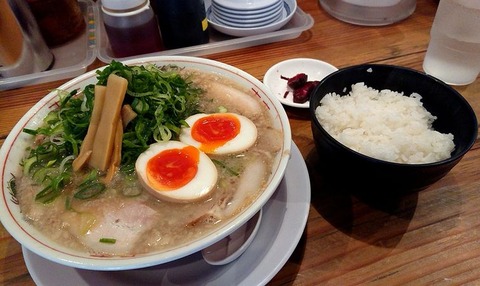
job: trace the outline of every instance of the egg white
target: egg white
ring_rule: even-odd
[[[204,117],[210,116],[212,114],[204,114],[202,113],[193,115],[187,118],[186,121],[190,127],[186,127],[182,128],[179,138],[180,141],[190,145],[194,146],[203,151],[212,154],[222,155],[227,154],[239,153],[248,149],[255,144],[257,137],[257,129],[255,124],[248,118],[244,116],[238,114],[232,113],[224,113],[231,115],[235,117],[239,120],[241,126],[239,134],[223,145],[210,152],[208,151],[202,150],[202,143],[194,139],[191,134],[192,127],[196,121]]]
[[[144,188],[158,198],[164,200],[174,202],[188,202],[200,200],[208,195],[214,188],[216,184],[218,176],[217,170],[211,159],[203,152],[199,150],[200,153],[197,173],[193,179],[185,185],[175,190],[157,190],[149,184],[146,170],[148,161],[153,157],[164,150],[184,148],[187,144],[177,141],[170,141],[166,142],[160,142],[150,145],[148,149],[139,156],[136,161],[135,167],[139,180]]]

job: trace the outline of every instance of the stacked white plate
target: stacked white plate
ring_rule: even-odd
[[[210,24],[217,30],[223,33],[235,36],[246,36],[278,30],[287,23],[293,15],[297,7],[296,0],[210,0],[205,2],[207,9],[207,18]]]
[[[212,12],[215,19],[220,23],[231,27],[248,28],[262,27],[278,21],[281,17],[284,9],[283,4],[283,0],[244,0],[240,1],[228,0],[212,0]]]

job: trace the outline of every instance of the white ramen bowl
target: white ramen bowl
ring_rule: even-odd
[[[194,68],[199,70],[224,76],[249,89],[257,95],[268,109],[274,123],[274,127],[283,131],[283,147],[275,159],[267,187],[250,206],[231,220],[216,230],[203,236],[196,240],[173,249],[137,255],[132,257],[95,257],[85,252],[71,249],[54,242],[49,238],[29,224],[23,217],[18,204],[8,188],[8,183],[14,175],[19,176],[21,172],[19,164],[27,146],[32,142],[31,136],[22,132],[23,127],[34,128],[40,124],[42,120],[58,100],[55,92],[49,93],[24,115],[11,131],[0,151],[1,188],[0,209],[0,216],[2,224],[7,230],[18,242],[31,251],[51,261],[71,267],[93,270],[122,270],[143,268],[168,262],[181,258],[199,251],[227,236],[246,222],[258,212],[274,193],[282,179],[290,156],[291,146],[291,132],[287,116],[282,106],[267,87],[254,77],[239,69],[220,62],[201,58],[180,56],[160,56],[136,59],[124,62],[129,65],[138,65],[152,63],[163,65],[173,64],[181,67]],[[87,84],[96,83],[96,71],[91,71],[62,85],[59,89],[66,90],[83,89]]]

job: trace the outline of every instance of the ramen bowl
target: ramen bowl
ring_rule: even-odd
[[[445,176],[463,157],[473,145],[477,137],[477,121],[474,111],[465,99],[454,89],[438,79],[411,69],[392,65],[366,64],[355,66],[347,67],[332,73],[321,80],[310,100],[311,127],[321,167],[334,181],[342,184],[359,194],[378,194],[386,197],[419,191],[425,189]],[[448,158],[429,161],[406,162],[391,161],[356,150],[339,141],[339,136],[334,136],[327,131],[324,124],[317,118],[317,109],[321,104],[322,99],[328,94],[333,93],[346,97],[352,90],[352,85],[361,83],[378,91],[387,90],[403,93],[403,96],[409,96],[413,93],[419,94],[424,108],[437,118],[432,123],[432,129],[444,134],[452,134],[455,147]],[[363,117],[354,117],[361,121],[375,124],[363,125],[367,131],[360,134],[369,134],[369,130],[380,130],[385,133],[376,135],[375,139],[392,135],[384,130],[394,130],[391,124],[387,125],[387,120],[372,120],[370,114],[374,113],[363,112]],[[402,126],[407,126],[409,122],[419,123],[419,117],[415,117],[413,112],[406,116],[393,107],[392,103],[383,108],[377,108],[382,114],[401,119]],[[337,112],[337,122],[343,122],[342,118],[349,118],[357,115],[361,111],[370,110],[364,105],[360,105],[350,108],[348,113]],[[350,132],[349,139],[355,138],[357,144],[361,141],[370,143],[370,150],[383,150],[379,140],[375,140],[365,137],[360,140]],[[393,144],[402,140],[391,140],[392,144],[398,150],[402,149],[397,145]],[[410,146],[415,143],[409,139],[405,141]],[[365,92],[360,95],[365,96]],[[339,105],[347,104],[343,102]],[[361,120],[366,118],[370,120]]]
[[[137,58],[123,63],[127,65],[136,65],[155,64],[159,66],[175,65],[181,68],[189,68],[223,77],[251,92],[253,97],[258,97],[260,104],[266,106],[266,110],[272,121],[272,127],[280,131],[281,139],[279,150],[274,157],[272,167],[266,179],[266,188],[242,209],[224,223],[187,242],[166,249],[132,255],[119,255],[109,256],[95,255],[83,250],[68,247],[53,240],[27,222],[22,213],[15,193],[12,188],[11,182],[22,175],[20,163],[25,153],[25,149],[32,144],[32,137],[23,132],[24,128],[37,128],[49,111],[56,107],[59,99],[56,92],[49,93],[25,114],[12,130],[2,146],[0,157],[1,183],[0,216],[2,224],[6,229],[22,246],[48,260],[71,267],[92,270],[121,270],[136,269],[166,263],[190,255],[207,247],[227,236],[244,224],[259,211],[276,190],[282,179],[290,156],[291,140],[291,132],[287,116],[282,106],[266,87],[254,77],[239,69],[216,61],[193,57],[174,56],[162,57]],[[91,71],[68,82],[59,87],[60,90],[71,91],[84,88],[87,84],[93,84],[97,82],[96,71]]]

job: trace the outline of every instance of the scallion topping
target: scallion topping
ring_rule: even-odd
[[[101,243],[111,244],[115,244],[116,243],[116,239],[112,238],[100,238],[99,241]]]

